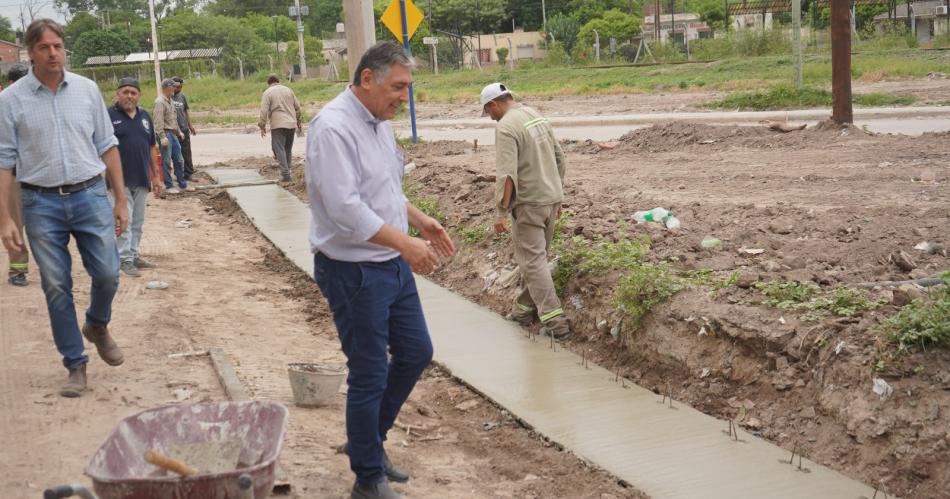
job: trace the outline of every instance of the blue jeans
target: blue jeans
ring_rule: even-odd
[[[172,163],[174,166],[174,173],[178,183],[179,187],[183,189],[187,187],[184,170],[184,162],[182,154],[181,144],[177,136],[172,132],[166,130],[165,134],[168,140],[169,146],[161,148],[164,184],[166,188],[173,188],[173,183],[171,173]]]
[[[128,229],[117,237],[117,244],[121,262],[134,262],[139,256],[139,250],[145,218],[145,212],[147,204],[147,198],[150,193],[149,187],[125,187],[125,191],[128,202],[127,207],[130,220],[130,224]],[[115,200],[111,195],[110,200],[114,207]]]
[[[350,465],[359,483],[372,484],[385,480],[382,457],[383,443],[401,408],[424,370],[432,360],[433,350],[412,272],[402,257],[380,263],[363,262],[355,263],[336,261],[317,253],[315,257],[315,278],[331,309],[349,370],[346,412],[346,429],[349,446]]]
[[[69,195],[41,193],[26,189],[22,190],[23,217],[31,249],[40,271],[42,288],[46,298],[54,341],[68,370],[88,362],[76,315],[72,291],[73,285],[71,275],[72,261],[68,246],[70,236],[74,237],[85,268],[91,279],[90,305],[86,312],[86,321],[93,326],[105,326],[111,321],[112,301],[119,284],[119,260],[116,242],[113,213],[104,180],[86,189]]]

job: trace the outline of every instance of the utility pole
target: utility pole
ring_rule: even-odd
[[[542,14],[542,31],[546,33],[547,33],[546,20],[546,9],[545,0],[541,0]]]
[[[476,17],[476,29],[478,37],[478,55],[479,67],[480,65],[480,59],[482,55],[481,38],[480,10],[480,5],[479,0],[476,0],[476,7],[475,11]],[[490,56],[489,59],[490,62]]]
[[[793,40],[794,76],[794,83],[797,88],[801,88],[803,81],[803,65],[801,41],[801,0],[792,0],[792,18]]]
[[[275,53],[276,57],[278,61],[278,66],[280,66],[280,57],[279,46],[277,26],[278,16],[276,15],[271,16],[273,21],[274,29]]]
[[[728,32],[730,26],[729,19],[729,0],[723,0],[724,2],[724,22],[725,28]]]
[[[839,124],[853,124],[852,92],[851,83],[851,37],[850,14],[850,0],[830,0],[831,6],[832,77],[833,109],[832,120]]]
[[[594,45],[596,61],[599,63],[600,61],[600,51],[599,34],[596,29],[591,30],[594,32],[595,36],[595,41]]]
[[[347,50],[347,59],[349,74],[349,81],[353,81],[355,71],[363,54],[376,43],[374,14],[372,0],[344,0],[343,4]]]
[[[149,0],[148,4],[149,8],[150,24],[152,43],[154,66],[154,70],[156,89],[157,93],[156,97],[161,94],[161,73],[160,68],[158,44],[156,22],[154,10],[154,0]]]
[[[671,6],[671,20],[670,39],[675,47],[675,0],[671,0],[670,4]]]
[[[300,0],[295,0],[297,23],[296,29],[297,31],[298,49],[299,63],[302,80],[307,78],[307,69],[304,44],[304,28],[301,16],[302,15],[301,10]]]

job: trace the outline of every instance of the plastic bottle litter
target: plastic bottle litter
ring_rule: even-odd
[[[671,212],[661,206],[648,211],[638,211],[634,213],[633,218],[639,223],[651,222],[662,223],[669,229],[676,229],[681,226],[680,222]]]
[[[170,286],[167,282],[161,281],[151,281],[146,284],[146,289],[153,290],[161,290],[166,289]]]
[[[709,249],[718,248],[721,244],[721,240],[712,236],[706,236],[701,242],[702,248]]]

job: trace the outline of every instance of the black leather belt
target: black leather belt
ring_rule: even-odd
[[[63,195],[67,195],[82,191],[96,184],[102,180],[102,176],[101,174],[79,183],[54,187],[43,187],[21,182],[20,187],[23,189],[31,190],[43,193],[50,193]]]

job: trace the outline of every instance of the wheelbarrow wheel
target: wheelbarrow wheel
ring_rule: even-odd
[[[44,499],[58,499],[69,498],[77,495],[83,499],[97,499],[96,495],[91,492],[84,486],[75,484],[71,485],[64,485],[44,490]]]

